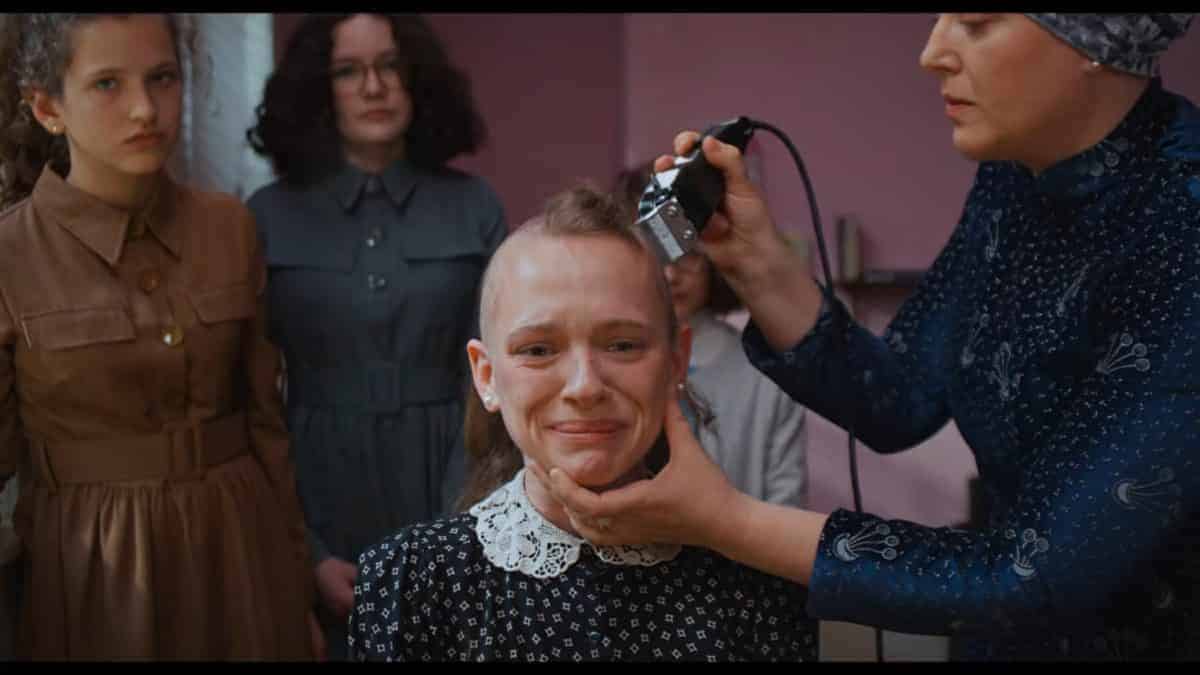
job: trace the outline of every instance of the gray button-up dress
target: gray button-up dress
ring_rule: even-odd
[[[469,381],[465,343],[477,330],[476,296],[485,264],[508,231],[499,198],[483,180],[449,169],[431,173],[400,160],[375,177],[347,165],[323,183],[302,190],[278,181],[257,191],[247,203],[258,220],[269,270],[268,307],[271,335],[285,355],[287,413],[299,483],[316,563],[331,555],[353,562],[362,551],[403,526],[442,515],[457,497],[465,471],[461,435],[463,392]]]

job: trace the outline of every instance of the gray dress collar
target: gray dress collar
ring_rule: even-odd
[[[371,174],[347,163],[328,180],[328,188],[342,209],[348,213],[354,211],[364,195],[380,189],[398,207],[403,205],[420,180],[421,175],[419,170],[405,160],[397,160],[379,174]]]

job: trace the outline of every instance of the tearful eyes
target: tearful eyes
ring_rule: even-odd
[[[533,357],[535,358],[549,356],[552,352],[549,346],[545,345],[531,345],[531,346],[520,348],[515,352],[519,355]]]
[[[622,341],[617,341],[609,345],[608,351],[617,352],[630,352],[639,349],[642,345],[640,343],[630,340],[620,340]]]
[[[539,343],[517,348],[513,353],[519,356],[530,358],[545,358],[557,354],[557,349],[549,344]],[[606,352],[618,354],[627,354],[637,352],[645,347],[645,343],[637,340],[616,340],[603,347]]]

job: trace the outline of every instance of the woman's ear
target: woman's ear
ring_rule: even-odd
[[[57,135],[66,132],[62,119],[61,103],[42,89],[31,89],[23,92],[23,97],[30,109],[32,116],[40,124],[51,134]]]
[[[484,408],[489,412],[497,412],[500,407],[499,400],[494,390],[493,381],[493,371],[486,347],[483,342],[477,339],[471,339],[467,345],[467,352],[474,386],[483,403]]]

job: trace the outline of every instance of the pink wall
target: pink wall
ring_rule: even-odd
[[[625,95],[622,79],[623,23],[619,14],[430,14],[431,22],[445,41],[452,58],[472,75],[473,90],[489,128],[491,143],[477,155],[457,161],[455,165],[486,177],[504,200],[513,227],[534,214],[544,200],[576,179],[593,178],[607,187],[620,163],[622,144],[622,107]]]
[[[1200,18],[1193,22],[1188,34],[1173,45],[1170,53],[1164,56],[1162,64],[1162,75],[1165,86],[1189,98],[1195,103],[1200,104]]]

